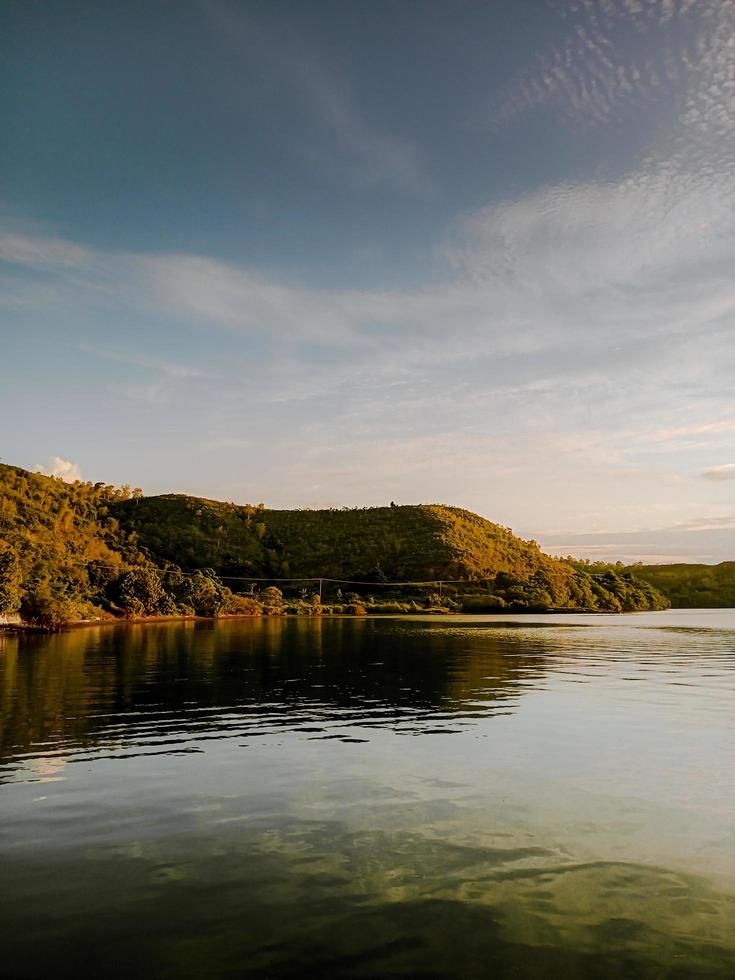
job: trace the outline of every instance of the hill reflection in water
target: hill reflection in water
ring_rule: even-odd
[[[55,752],[72,751],[123,735],[138,748],[150,748],[158,742],[187,744],[215,732],[244,736],[284,730],[337,735],[355,725],[415,733],[437,731],[441,726],[510,709],[527,685],[544,673],[548,642],[540,637],[466,631],[458,645],[456,632],[389,621],[300,619],[169,623],[91,628],[42,637],[28,636],[5,641],[0,722],[0,758],[6,761],[49,743]]]
[[[4,976],[227,977],[239,976],[423,977],[731,977],[735,971],[735,852],[732,823],[735,680],[735,616],[711,623],[665,613],[660,618],[594,619],[595,628],[520,619],[510,627],[477,620],[266,620],[92,628],[46,637],[5,637],[0,640],[0,852],[4,894],[13,896],[0,922]]]

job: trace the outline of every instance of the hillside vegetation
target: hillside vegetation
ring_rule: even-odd
[[[122,526],[115,514],[115,507],[138,491],[106,485],[77,482],[71,484],[0,463],[0,613],[20,613],[25,622],[51,628],[63,622],[102,615],[140,616],[185,613],[213,615],[219,612],[259,612],[252,600],[240,599],[208,575],[183,576],[173,567],[162,573],[139,546],[135,535]]]
[[[270,510],[263,507],[242,506],[180,495],[168,495],[124,501],[114,510],[123,525],[136,533],[153,555],[187,567],[210,566],[223,573],[281,577],[301,576],[365,579],[379,567],[390,580],[420,580],[487,577],[501,571],[525,578],[542,568],[564,567],[541,553],[535,544],[520,540],[508,530],[462,509],[433,505],[331,510]]]
[[[0,612],[19,612],[27,622],[51,625],[71,619],[101,615],[136,616],[188,614],[207,615],[291,612],[436,610],[533,609],[565,608],[612,611],[664,608],[668,603],[650,584],[623,570],[604,567],[588,569],[542,554],[535,542],[522,541],[506,529],[465,510],[437,505],[352,509],[278,511],[251,505],[242,506],[181,495],[143,497],[140,491],[82,482],[71,484],[0,464]],[[319,594],[315,582],[281,581],[299,579],[346,580],[323,583]]]
[[[694,564],[644,565],[636,564],[626,569],[636,577],[650,583],[654,588],[667,596],[673,606],[679,608],[735,608],[735,560],[714,565]]]

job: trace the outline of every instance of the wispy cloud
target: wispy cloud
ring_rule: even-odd
[[[702,458],[700,443],[733,431],[731,381],[735,363],[735,307],[731,276],[735,263],[735,174],[714,154],[715,167],[701,167],[668,145],[670,151],[615,179],[556,184],[480,208],[460,220],[442,252],[447,261],[424,287],[387,290],[319,289],[204,255],[92,250],[71,241],[8,230],[4,252],[6,280],[19,307],[94,319],[111,310],[126,317],[154,318],[181,332],[194,349],[210,349],[212,331],[225,331],[232,359],[215,378],[179,362],[88,345],[88,352],[134,366],[148,376],[132,386],[134,396],[154,402],[182,389],[217,416],[218,426],[208,421],[212,461],[243,448],[263,459],[274,445],[268,478],[279,503],[374,502],[386,495],[420,500],[429,484],[435,498],[462,503],[509,524],[520,510],[537,515],[537,527],[594,526],[602,513],[618,528],[642,523],[644,515],[692,515],[713,488],[698,477],[713,457]],[[258,418],[256,449],[249,446],[242,418]],[[716,142],[716,115],[709,113],[709,138]],[[539,500],[538,485],[556,488]]]
[[[536,536],[545,551],[562,556],[571,555],[592,560],[655,563],[695,562],[714,563],[731,560],[735,552],[735,513],[718,516],[706,516],[683,523],[673,524],[627,532],[610,531],[546,534],[540,531]]]
[[[524,396],[537,402],[556,397],[562,383],[615,400],[645,364],[649,385],[670,357],[677,356],[676,376],[696,386],[711,369],[735,359],[735,340],[731,326],[735,317],[730,271],[735,264],[735,235],[730,218],[735,201],[735,185],[724,175],[712,182],[699,175],[661,171],[634,173],[617,181],[549,187],[510,202],[492,205],[465,217],[446,253],[453,271],[425,288],[386,291],[307,288],[265,276],[244,267],[189,254],[138,254],[77,250],[74,243],[56,240],[55,250],[88,257],[66,272],[54,270],[54,310],[100,310],[100,303],[140,315],[155,315],[197,330],[217,328],[254,338],[295,362],[287,391],[297,393],[304,388],[303,361],[320,348],[331,353],[326,365],[315,357],[309,367],[307,389],[325,391],[336,386],[358,391],[357,375],[364,372],[367,385],[413,381],[420,373],[445,377],[431,383],[435,401],[440,396],[450,372],[466,365],[463,401],[475,403],[484,390],[473,369],[483,357],[505,358],[491,389],[512,400]],[[43,288],[49,279],[44,244],[30,238],[16,243],[15,254],[22,256],[23,277],[17,285],[29,303],[49,304]],[[171,384],[196,377],[199,368],[87,346],[101,357],[127,359]],[[722,397],[721,415],[704,427],[660,425],[661,436],[684,427],[682,435],[721,431],[729,425],[731,401]],[[545,358],[542,376],[531,360],[543,352]]]
[[[117,382],[117,387],[130,398],[152,405],[162,405],[168,403],[176,392],[196,380],[206,377],[206,372],[199,368],[190,365],[148,356],[144,354],[119,349],[88,344],[79,344],[78,349],[82,352],[109,361],[141,369],[145,380],[132,382]]]
[[[172,379],[185,379],[197,377],[201,377],[204,373],[200,368],[172,361],[168,361],[138,353],[107,347],[88,344],[79,344],[78,349],[83,352],[105,359],[144,368],[161,374]]]
[[[334,176],[342,175],[348,183],[358,186],[378,185],[392,188],[423,199],[434,197],[437,191],[424,155],[417,143],[398,133],[390,131],[370,121],[358,106],[347,82],[336,70],[330,70],[324,55],[311,48],[303,37],[294,40],[282,26],[277,33],[251,11],[246,14],[222,0],[208,0],[203,5],[213,26],[225,41],[247,59],[260,65],[273,76],[273,85],[287,84],[293,99],[300,103],[321,130],[322,138],[318,143],[300,146],[302,154],[315,160]]]
[[[735,418],[725,418],[718,420],[668,429],[660,430],[653,435],[655,439],[667,440],[676,439],[693,435],[720,433],[735,431]]]
[[[11,231],[0,232],[0,261],[33,268],[44,267],[50,269],[76,269],[88,267],[94,258],[94,252],[73,242],[60,238],[23,234]]]
[[[735,480],[735,463],[729,463],[710,468],[706,470],[701,474],[703,478],[712,481],[726,481]]]
[[[423,154],[417,145],[404,137],[386,132],[370,124],[356,109],[345,85],[326,74],[321,66],[313,61],[298,65],[298,81],[302,96],[306,97],[311,110],[322,125],[332,132],[337,148],[349,163],[349,180],[356,185],[388,185],[422,198],[435,197],[436,187],[429,174]]]

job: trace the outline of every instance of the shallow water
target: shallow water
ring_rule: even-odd
[[[677,611],[632,616],[474,617],[193,622],[89,628],[48,637],[0,636],[0,977],[203,977],[735,977],[735,611]]]

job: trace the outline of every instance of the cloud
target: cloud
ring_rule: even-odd
[[[731,329],[735,308],[730,272],[735,264],[735,173],[687,168],[680,159],[648,164],[615,180],[557,184],[532,191],[514,200],[495,202],[464,216],[443,252],[449,266],[424,287],[387,290],[322,289],[296,285],[245,267],[194,254],[154,254],[95,251],[61,237],[25,236],[10,229],[0,235],[6,259],[23,270],[16,279],[7,274],[14,305],[23,309],[88,309],[96,314],[113,308],[172,319],[182,324],[253,335],[273,346],[288,344],[290,353],[299,357],[320,347],[329,350],[333,360],[351,357],[351,374],[371,364],[384,373],[472,361],[485,356],[516,355],[516,364],[540,351],[564,352],[567,364],[585,364],[588,377],[596,356],[598,377],[630,366],[633,355],[651,360],[708,338],[710,356],[690,359],[680,370],[691,376],[734,355]],[[156,372],[169,385],[191,368],[146,364],[138,357],[138,366]]]
[[[137,352],[133,353],[124,350],[90,344],[78,344],[77,349],[84,353],[109,361],[141,369],[145,379],[141,382],[117,384],[117,388],[132,399],[153,405],[167,404],[181,388],[206,377],[206,372],[199,368],[190,365],[148,356]]]
[[[731,125],[725,106],[720,100],[714,86],[726,83],[728,67],[732,67],[732,52],[727,49],[728,30],[732,35],[733,11],[731,0],[556,0],[553,4],[567,28],[563,37],[546,48],[533,64],[522,70],[501,94],[492,111],[493,122],[501,123],[540,106],[550,106],[565,123],[605,124],[630,108],[637,110],[666,98],[680,98],[692,83],[697,94],[687,100],[692,123],[716,115]]]
[[[473,405],[476,412],[520,411],[522,405],[543,405],[547,416],[564,425],[578,398],[595,399],[598,424],[606,428],[605,445],[621,432],[630,445],[656,431],[660,441],[691,433],[726,431],[733,408],[724,379],[735,352],[732,268],[735,264],[735,234],[730,217],[735,209],[735,181],[662,168],[628,174],[619,180],[550,186],[465,216],[443,253],[449,261],[443,277],[421,288],[385,290],[321,289],[297,285],[203,255],[87,252],[88,262],[54,274],[53,303],[43,289],[50,277],[43,244],[30,237],[15,246],[25,263],[16,288],[43,312],[78,314],[86,308],[91,318],[114,309],[135,316],[162,318],[195,335],[216,328],[242,337],[243,351],[253,349],[247,338],[257,339],[260,367],[250,372],[250,384],[265,402],[321,396],[338,391],[345,405],[392,385],[391,401],[418,384],[422,401],[457,414],[461,405]],[[149,401],[202,374],[197,367],[87,344],[87,351],[133,364],[154,377],[144,384]],[[714,423],[671,425],[672,401],[660,385],[672,379],[708,394],[707,410],[716,413]],[[462,395],[444,400],[443,392],[460,384]],[[722,394],[718,402],[714,375],[723,372]],[[73,253],[75,243],[55,240],[63,252]],[[226,385],[218,383],[217,397],[228,397]],[[636,406],[642,425],[631,428]]]
[[[219,32],[223,40],[249,61],[260,65],[272,88],[284,84],[290,89],[290,101],[300,104],[328,137],[317,145],[299,146],[302,155],[317,161],[320,167],[332,172],[336,169],[350,183],[356,186],[378,185],[396,189],[422,199],[436,196],[436,186],[429,173],[424,154],[417,144],[401,134],[390,132],[370,122],[359,109],[345,80],[329,68],[324,54],[311,48],[303,36],[293,39],[281,21],[277,31],[268,27],[264,18],[257,18],[251,10],[247,15],[227,3],[208,0],[205,5],[211,25]]]
[[[332,132],[337,148],[349,162],[351,182],[356,185],[388,185],[421,198],[435,197],[436,188],[428,173],[422,152],[417,145],[406,138],[385,132],[373,126],[357,112],[345,87],[325,73],[323,68],[315,62],[303,62],[299,71],[299,87],[311,110],[324,127]]]
[[[702,8],[706,14],[706,23],[697,40],[696,52],[688,65],[689,83],[682,118],[682,131],[679,148],[682,153],[693,157],[710,168],[714,165],[731,173],[735,171],[733,156],[735,149],[735,118],[731,110],[732,101],[735,94],[735,2],[731,0],[702,0]]]
[[[626,532],[607,531],[603,532],[550,534],[541,532],[535,535],[544,550],[549,553],[562,556],[571,555],[592,560],[655,563],[696,562],[711,564],[734,559],[735,551],[735,514],[719,517],[702,517],[686,523]]]
[[[666,440],[675,439],[692,435],[707,434],[735,431],[735,419],[731,418],[726,418],[709,422],[684,426],[672,429],[661,430],[654,434],[653,438]]]
[[[206,434],[196,433],[197,445],[211,439],[223,458],[243,435],[242,418],[258,418],[258,435],[247,453],[299,461],[292,469],[274,461],[269,479],[274,494],[300,494],[282,502],[360,501],[373,491],[414,500],[427,494],[465,504],[505,523],[528,523],[531,512],[537,527],[598,527],[600,515],[614,515],[606,526],[642,526],[646,514],[691,516],[707,486],[691,477],[710,461],[700,455],[702,438],[733,431],[731,381],[735,363],[735,298],[731,284],[735,258],[735,174],[702,139],[691,157],[673,147],[615,179],[558,183],[480,208],[457,221],[425,286],[387,290],[307,287],[280,276],[199,254],[96,251],[58,237],[22,236],[10,228],[3,240],[14,304],[51,322],[114,314],[124,322],[164,323],[170,350],[227,351],[215,374],[136,352],[87,349],[145,372],[142,384],[127,385],[128,393],[158,403],[185,384],[192,412],[206,417]],[[704,113],[713,142],[717,134],[717,115]],[[690,105],[698,105],[690,75]],[[696,85],[708,83],[704,67]]]
[[[59,477],[66,482],[71,483],[77,480],[82,480],[82,474],[78,465],[69,460],[64,459],[58,456],[52,457],[47,466],[36,464],[34,471],[46,476]]]
[[[583,295],[601,290],[646,289],[663,282],[677,286],[695,278],[693,270],[702,270],[711,278],[726,280],[728,264],[735,253],[735,229],[731,216],[735,200],[735,184],[726,174],[717,179],[709,175],[675,171],[663,167],[632,173],[617,181],[564,184],[543,188],[515,201],[490,205],[467,217],[461,227],[461,237],[467,244],[449,249],[449,256],[458,268],[475,281],[507,282],[551,298],[561,295]],[[732,309],[732,288],[727,288],[718,304],[724,310]],[[644,292],[635,298],[646,302],[648,297]]]
[[[735,480],[735,463],[730,463],[710,468],[702,472],[701,476],[705,479],[712,481],[726,481]]]
[[[59,238],[46,237],[35,235],[25,235],[9,231],[0,234],[0,261],[20,265],[36,267],[67,269],[83,268],[89,265],[94,256],[93,252],[75,243]]]

